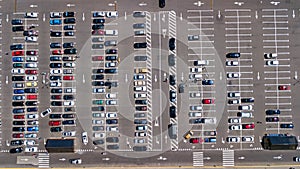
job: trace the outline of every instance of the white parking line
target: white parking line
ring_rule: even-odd
[[[269,74],[276,73],[290,73],[290,71],[264,71],[264,73],[271,73]]]
[[[273,36],[271,37],[278,36],[289,36],[289,33],[280,33],[276,34],[263,34],[263,36]]]
[[[276,81],[277,78],[270,77],[266,77],[263,79],[268,80],[274,80],[275,79]],[[292,79],[289,77],[282,77],[278,78],[278,79],[283,79],[287,80],[288,79]]]
[[[251,49],[253,47],[251,46],[239,46],[235,47],[226,47],[226,49]]]
[[[225,28],[225,30],[252,30],[252,28]]]
[[[262,41],[266,43],[269,42],[287,42],[288,44],[289,40],[288,39],[286,40],[264,40]]]
[[[262,11],[287,11],[289,9],[262,9]]]
[[[215,23],[213,22],[188,22],[188,24],[193,24],[191,25],[196,24],[207,25],[211,24],[211,25]]]
[[[277,22],[271,21],[264,21],[261,23],[266,24],[275,24],[273,23],[281,24],[285,24],[286,23],[287,25],[288,21],[275,21]]]
[[[287,15],[262,15],[263,18],[270,18],[268,17],[273,18],[286,18],[289,16]]]
[[[252,34],[225,34],[226,37],[235,36],[252,36]]]
[[[275,99],[273,98],[278,99],[276,98],[285,99],[289,99],[292,97],[290,96],[277,96],[279,97],[275,96],[265,96],[266,99]]]
[[[249,9],[225,9],[225,12],[236,12],[239,11],[248,12],[252,11]]]
[[[276,67],[290,67],[290,65],[279,65]],[[271,66],[264,65],[264,67],[269,67]]]
[[[285,85],[291,85],[289,84],[281,84],[277,83],[279,84],[264,84],[264,86],[272,86]]]
[[[238,40],[240,41],[236,40],[227,40],[224,42],[228,43],[232,43],[235,42],[233,43],[240,42],[252,42],[252,40]]]
[[[235,85],[226,85],[229,87],[239,87],[237,86],[244,87],[252,87],[254,85],[252,84],[237,84]]]
[[[204,31],[209,31],[207,30],[212,31],[215,29],[213,28],[203,28],[199,29],[195,28],[191,28],[187,30],[191,31],[195,30],[199,31],[201,30]],[[207,34],[204,35],[207,36]],[[212,36],[214,35],[209,35]],[[203,35],[202,34],[202,36],[203,36]]]
[[[192,18],[199,19],[200,17],[203,18],[213,18],[213,16],[187,16],[187,19],[194,19]]]
[[[237,16],[234,15],[230,16],[225,16],[225,18],[251,18],[251,16],[249,15],[241,15]]]
[[[265,105],[270,105],[274,106],[275,104],[275,106],[284,105],[291,105],[291,103],[265,103]]]
[[[263,27],[263,30],[288,30],[288,27]]]

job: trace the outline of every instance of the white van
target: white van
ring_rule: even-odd
[[[113,36],[117,36],[118,34],[118,30],[105,30],[105,35]]]

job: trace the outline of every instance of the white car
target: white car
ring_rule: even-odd
[[[27,12],[29,13],[25,13],[24,16],[24,17],[31,18],[37,18],[38,17],[38,13],[36,12]]]
[[[107,99],[112,99],[117,97],[117,94],[115,93],[107,93],[106,96]]]
[[[93,93],[105,93],[105,88],[93,88],[92,92],[93,90]]]
[[[239,104],[240,102],[240,100],[236,99],[230,99],[232,100],[228,100],[228,104]]]
[[[37,68],[37,63],[26,63],[25,66],[27,68]]]
[[[252,110],[253,109],[252,105],[242,105],[237,107],[239,108],[237,109],[242,110]]]
[[[105,137],[105,133],[94,133],[94,137],[97,138],[104,138]]]
[[[145,86],[146,84],[146,82],[144,81],[134,81],[134,86]]]
[[[76,64],[72,62],[67,62],[69,63],[64,63],[64,67],[74,68],[76,65]]]
[[[92,124],[104,124],[104,120],[92,120]]]
[[[64,101],[64,104],[62,105],[67,106],[74,106],[75,102],[73,101]]]
[[[94,113],[91,115],[95,118],[104,118],[105,117],[105,113]]]
[[[36,81],[37,80],[37,76],[35,75],[27,75],[26,78],[26,80],[31,81]]]
[[[64,137],[71,137],[76,135],[76,131],[65,131],[67,132],[63,132],[62,135]]]
[[[146,76],[137,74],[136,75],[135,74],[133,78],[135,79],[133,80],[142,80],[146,78],[144,77]]]
[[[36,119],[40,116],[37,114],[28,114],[27,117],[29,119]]]
[[[250,136],[244,136],[246,137],[242,137],[242,142],[253,142],[254,141],[254,137]]]
[[[105,67],[116,67],[117,66],[117,62],[106,62],[105,65]]]
[[[44,111],[40,113],[41,117],[45,117],[46,116],[52,112],[51,108],[49,108]]]
[[[195,105],[191,105],[193,106],[190,106],[190,110],[195,111],[197,111],[202,110],[202,106]]]
[[[38,148],[36,147],[26,147],[25,150],[25,152],[37,152],[38,150]]]
[[[76,91],[76,89],[74,88],[65,88],[64,91],[66,93],[75,93]]]
[[[135,88],[134,86],[134,91],[143,92],[141,91],[146,91],[147,90],[146,86],[136,86]]]
[[[229,66],[238,66],[239,64],[239,62],[237,61],[226,61],[226,65]]]
[[[240,140],[240,137],[227,137],[227,142],[238,142],[236,143],[240,142],[241,138]]]
[[[272,61],[268,61],[265,63],[269,66],[278,66],[279,65],[279,61],[277,60],[270,60]]]
[[[35,56],[27,56],[26,59],[27,62],[37,62],[37,57]]]
[[[62,85],[62,83],[60,82],[51,82],[50,85],[50,87],[61,87]]]
[[[31,146],[36,144],[37,143],[33,140],[25,140],[24,143],[24,145],[28,145]]]
[[[194,93],[190,93],[190,97],[193,98],[201,97],[201,93],[196,92]]]
[[[62,72],[62,70],[60,69],[51,69],[50,72],[50,74],[61,74]]]
[[[106,105],[116,105],[117,104],[117,100],[106,100]]]
[[[241,123],[241,118],[229,118],[228,122],[231,123]]]
[[[134,96],[134,98],[146,98],[147,96],[147,94],[145,93],[135,93]]]
[[[253,116],[254,115],[250,112],[238,112],[237,115],[239,117],[252,118]]]
[[[117,113],[115,112],[109,112],[107,113],[106,114],[106,118],[116,118],[117,117]]]
[[[266,59],[270,59],[275,58],[277,57],[277,53],[265,53],[264,56]]]
[[[118,15],[118,12],[116,11],[110,11],[106,13],[106,17],[110,18],[115,17],[119,16]]]
[[[82,163],[82,159],[78,158],[79,159],[70,159],[70,163],[73,164],[81,164]]]
[[[230,78],[238,78],[242,75],[239,73],[227,73],[227,77]]]
[[[26,135],[25,133],[25,138],[37,138],[37,134],[33,133],[27,133]]]
[[[189,112],[189,117],[201,117],[202,115],[202,113],[200,112]]]
[[[135,144],[142,144],[146,142],[145,139],[141,138],[143,139],[137,138],[135,138],[134,141]]]
[[[118,132],[119,131],[118,126],[107,126],[106,129],[106,131],[111,131]]]
[[[11,72],[13,74],[24,74],[25,72],[25,70],[23,69],[12,69]]]
[[[241,130],[242,129],[242,125],[232,125],[228,127],[230,128],[228,129],[233,130]]]
[[[37,42],[38,38],[39,37],[33,36],[26,36],[25,39],[26,42]]]
[[[87,132],[83,132],[82,135],[82,141],[84,145],[87,145],[88,143],[88,139]]]
[[[198,73],[202,72],[203,69],[202,68],[198,68],[192,67],[194,68],[190,68],[190,72],[193,73]]]
[[[50,18],[61,18],[62,16],[60,12],[51,12],[50,14]]]
[[[135,136],[138,137],[146,137],[147,135],[147,133],[145,132],[135,132]]]
[[[241,93],[237,92],[229,92],[228,95],[228,97],[232,98],[233,97],[241,97]]]

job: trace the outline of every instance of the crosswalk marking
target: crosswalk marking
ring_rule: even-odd
[[[223,150],[223,166],[234,166],[234,150]]]
[[[49,155],[48,153],[39,153],[38,157],[39,163],[39,168],[50,168],[49,165],[49,160],[50,162]]]
[[[203,152],[193,152],[193,166],[204,166],[203,159]]]

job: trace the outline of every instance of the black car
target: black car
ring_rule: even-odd
[[[137,11],[133,13],[133,17],[145,17],[146,16],[146,12],[142,11],[144,12],[138,11]]]
[[[53,106],[62,106],[62,102],[60,101],[52,101],[51,104]]]
[[[146,27],[145,23],[135,23],[137,24],[133,24],[133,28],[136,29],[144,29]]]
[[[145,42],[141,42],[143,43],[134,43],[134,48],[147,48],[147,43]]]
[[[25,125],[25,121],[13,121],[13,123],[11,124],[16,125]]]
[[[15,114],[20,113],[24,113],[25,111],[25,109],[23,108],[15,108],[15,110],[14,108],[12,112]]]
[[[62,89],[60,88],[53,88],[52,90],[51,88],[51,93],[62,93]]]
[[[170,38],[169,41],[169,48],[170,50],[174,50],[175,48],[175,38]]]
[[[24,132],[25,131],[25,127],[14,127],[13,126],[12,131],[20,132]]]
[[[175,58],[174,54],[170,54],[168,57],[168,62],[169,66],[174,66],[175,64]]]
[[[105,59],[109,61],[112,61],[117,60],[118,57],[116,56],[106,56],[106,58]]]
[[[23,64],[21,63],[14,63],[13,66],[15,68],[23,68]]]
[[[74,43],[72,42],[66,42],[68,43],[64,43],[63,46],[65,48],[73,48],[74,47]]]
[[[202,85],[213,85],[214,83],[214,81],[212,80],[203,80],[202,83]]]
[[[110,87],[117,87],[118,86],[118,82],[114,82],[106,81],[104,85]]]
[[[147,110],[147,106],[137,106],[135,107],[137,111],[146,111]]]
[[[65,19],[64,20],[64,24],[72,24],[76,23],[76,19],[74,18],[67,18]]]
[[[75,114],[64,114],[63,113],[62,118],[75,118]]]
[[[36,88],[25,88],[24,91],[26,93],[37,93],[38,91],[38,89]]]
[[[169,94],[170,92],[170,100],[171,102],[175,102],[176,98],[176,92],[174,90],[170,90]]]
[[[170,106],[169,112],[170,118],[176,118],[176,107],[174,106]]]
[[[24,106],[24,102],[12,102],[12,106],[15,107],[20,106]]]
[[[23,148],[22,147],[18,147],[16,148],[10,149],[10,151],[8,152],[13,153],[19,153],[23,152]]]
[[[118,119],[107,119],[106,122],[108,124],[118,124]]]
[[[51,37],[61,37],[62,36],[62,32],[58,31],[51,31],[50,34]]]
[[[75,120],[65,120],[61,122],[63,123],[61,124],[66,125],[74,125],[75,124]]]
[[[146,105],[147,104],[147,100],[135,100],[135,104],[141,104]]]
[[[164,8],[165,6],[165,0],[159,0],[159,6],[160,8]]]
[[[110,150],[115,149],[113,150],[119,149],[119,145],[115,144],[111,145],[107,145],[107,149]]]
[[[23,23],[24,22],[20,19],[12,19],[11,24],[14,25],[22,25]]]
[[[97,106],[99,107],[92,107],[91,110],[94,111],[104,111],[106,109],[102,106]]]
[[[134,124],[147,124],[147,119],[135,119],[134,122]]]
[[[12,26],[12,31],[15,32],[19,32],[24,31],[24,26],[14,26],[13,28]]]
[[[240,57],[240,53],[227,53],[226,56],[228,58],[239,58]]]
[[[118,72],[118,70],[114,68],[115,69],[106,69],[105,68],[104,73],[113,74]]]
[[[92,25],[92,30],[103,29],[104,29],[104,24],[99,24],[95,25]]]
[[[104,73],[104,69],[94,69],[93,68],[92,73]]]
[[[101,23],[105,23],[105,19],[93,19],[93,23],[96,24]]]
[[[95,145],[100,145],[104,144],[104,140],[94,140],[93,143]]]
[[[272,115],[279,114],[282,112],[278,109],[274,110],[266,110],[266,115]]]
[[[62,130],[62,128],[60,127],[51,127],[50,130],[52,132],[61,132]]]
[[[133,149],[133,151],[146,151],[147,150],[147,146],[134,146]]]
[[[117,54],[117,49],[106,49],[105,52],[107,54]]]
[[[49,118],[53,119],[57,119],[62,117],[61,114],[51,114],[50,113]]]
[[[23,145],[24,143],[24,141],[22,140],[12,140],[10,143],[11,146]]]
[[[52,68],[61,68],[62,66],[62,64],[60,63],[50,63],[49,67]]]
[[[60,56],[51,56],[50,59],[50,61],[61,61],[62,60]]]
[[[75,28],[75,26],[73,25],[65,25],[63,29],[66,30],[74,30]]]
[[[57,80],[61,80],[61,76],[50,76],[50,80],[54,81]]]
[[[73,48],[69,49],[65,49],[64,51],[64,54],[77,54],[77,49]]]
[[[24,45],[22,44],[15,44],[17,45],[12,45],[10,46],[10,50],[19,50],[24,49]]]
[[[245,103],[254,102],[254,98],[242,98],[241,101],[243,103]]]
[[[63,96],[64,100],[73,100],[74,98],[74,96],[72,95],[65,95]]]
[[[266,122],[278,122],[279,120],[279,118],[277,117],[266,117]]]
[[[75,13],[73,12],[64,12],[63,15],[63,17],[74,17],[75,15]]]
[[[98,75],[92,75],[91,78],[93,80],[100,80],[104,79],[104,75],[102,74]]]
[[[104,86],[104,81],[93,81],[92,84],[92,86]]]
[[[55,43],[57,42],[53,43],[50,43],[50,48],[61,48],[62,47],[61,43]]]
[[[37,112],[38,110],[38,108],[36,107],[29,107],[31,108],[27,108],[27,112]]]
[[[169,77],[169,81],[170,85],[174,86],[176,83],[175,75],[170,75]]]
[[[25,104],[27,106],[37,106],[38,102],[36,101],[26,101]]]
[[[73,107],[65,107],[64,110],[66,112],[74,112],[75,110],[75,108]]]
[[[66,36],[74,36],[76,34],[72,31],[67,31],[63,34]]]
[[[147,56],[135,56],[134,59],[136,61],[146,61],[147,60]]]
[[[119,138],[117,137],[107,137],[106,140],[106,142],[113,143],[118,143],[119,142]]]

